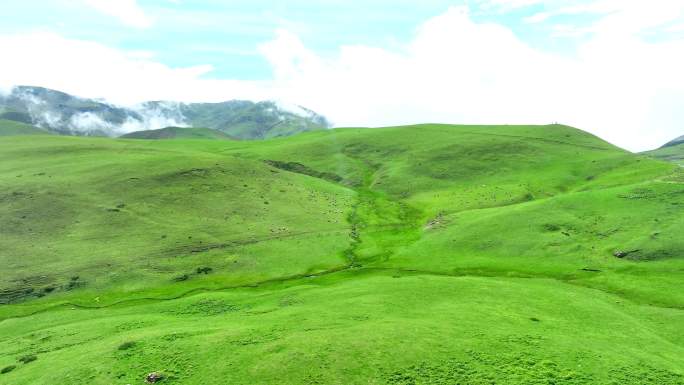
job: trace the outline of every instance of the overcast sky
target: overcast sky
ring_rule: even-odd
[[[26,0],[2,2],[0,9],[4,21],[0,25],[0,91],[5,92],[14,85],[38,85],[121,104],[132,104],[146,100],[219,101],[231,99],[274,100],[303,105],[327,116],[337,126],[376,126],[430,122],[459,123],[565,123],[586,130],[633,151],[655,148],[684,132],[684,0],[465,0],[459,1],[425,0],[235,1],[201,0]]]

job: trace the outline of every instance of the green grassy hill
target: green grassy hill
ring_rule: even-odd
[[[177,140],[159,141],[61,137],[12,137],[0,142],[0,370],[0,384],[137,384],[150,372],[160,372],[167,384],[353,384],[684,384],[684,170],[675,165],[624,151],[588,134],[567,126],[456,126],[432,124],[372,129],[354,128],[319,131],[264,141]]]
[[[684,144],[684,135],[683,135],[679,137],[678,137],[667,143],[662,147],[664,147],[675,146],[680,144]]]
[[[684,143],[679,143],[665,146],[656,150],[651,151],[644,153],[648,156],[661,160],[673,162],[684,166]]]
[[[15,121],[10,120],[0,119],[0,136],[28,135],[49,135],[50,133],[40,128],[27,124]]]
[[[229,135],[219,131],[207,128],[181,127],[167,127],[162,129],[139,131],[130,133],[120,136],[120,138],[135,139],[232,139]]]

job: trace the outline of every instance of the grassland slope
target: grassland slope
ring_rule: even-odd
[[[231,139],[231,137],[223,132],[207,128],[183,127],[166,127],[161,129],[138,131],[122,135],[120,138],[133,139]]]
[[[568,126],[460,126],[430,124],[404,127],[334,129],[257,142],[201,140],[145,141],[56,137],[14,137],[0,143],[0,251],[0,299],[0,367],[12,368],[0,376],[0,384],[141,383],[148,372],[159,371],[169,384],[237,383],[518,384],[684,384],[684,240],[684,174],[679,166],[621,150],[589,134]],[[97,361],[83,362],[85,356],[101,357]]]
[[[680,165],[684,166],[684,143],[665,146],[656,150],[646,152],[645,154],[654,158],[662,160],[676,163]]]
[[[676,145],[683,144],[684,142],[684,135],[674,139],[671,141],[665,144],[663,147],[675,146]]]
[[[44,130],[29,124],[19,122],[5,119],[0,119],[0,136],[28,135],[49,135],[50,133]]]

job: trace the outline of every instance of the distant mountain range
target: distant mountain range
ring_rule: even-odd
[[[668,147],[675,146],[680,144],[684,144],[684,135],[681,136],[663,145],[663,149],[664,147]]]
[[[236,100],[217,103],[185,103],[165,101],[150,101],[131,107],[118,106],[99,100],[76,97],[63,92],[40,87],[17,86],[7,95],[0,94],[0,118],[32,125],[53,133],[64,135],[91,136],[119,136],[134,132],[161,129],[167,127],[198,127],[216,130],[230,137],[241,139],[260,139],[290,135],[300,132],[324,129],[330,126],[326,118],[310,110],[300,106],[285,106],[279,103],[270,101],[256,102]]]
[[[683,167],[684,167],[684,136],[679,136],[681,137],[676,138],[657,149],[650,151],[643,153],[654,158],[675,163]]]

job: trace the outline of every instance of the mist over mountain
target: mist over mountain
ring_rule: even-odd
[[[117,106],[101,100],[82,98],[47,88],[27,86],[17,86],[7,95],[0,94],[0,119],[5,119],[30,124],[61,135],[89,136],[118,136],[133,132],[159,129],[171,126],[178,127],[197,127],[210,128],[240,139],[259,139],[290,135],[300,132],[324,129],[330,126],[326,118],[306,108],[295,105],[291,106],[271,101],[258,102],[235,100],[217,103],[184,103],[169,101],[148,101],[132,107]]]

